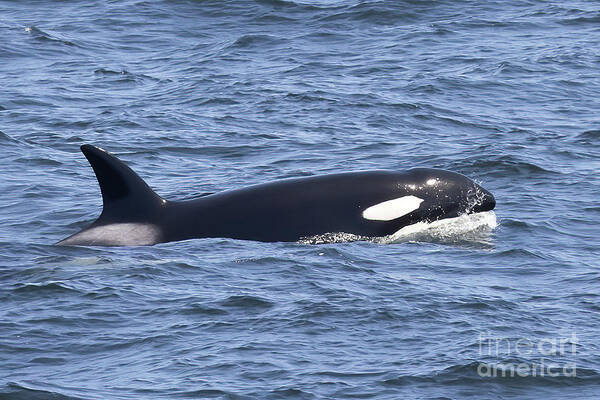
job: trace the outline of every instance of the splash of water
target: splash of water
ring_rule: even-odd
[[[385,237],[369,238],[347,233],[329,233],[301,239],[298,243],[307,244],[320,244],[350,242],[362,240],[383,244],[410,242],[438,242],[455,244],[464,242],[487,243],[491,233],[497,226],[496,214],[491,211],[471,214],[464,214],[458,217],[438,220],[430,223],[422,222],[406,226],[394,233]]]
[[[488,239],[490,234],[497,226],[497,221],[496,214],[492,211],[471,214],[464,214],[458,217],[438,220],[430,223],[425,222],[421,222],[404,227],[393,234],[382,238],[378,238],[378,242],[383,243],[422,242],[444,242],[455,243],[469,241],[484,242]]]

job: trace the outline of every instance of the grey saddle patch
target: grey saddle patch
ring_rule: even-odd
[[[161,235],[158,227],[152,224],[142,223],[114,223],[90,228],[83,231],[60,242],[61,245],[90,245],[113,246],[127,246],[150,245],[160,242]]]

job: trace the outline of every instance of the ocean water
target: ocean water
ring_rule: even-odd
[[[594,399],[600,397],[600,262],[600,201],[600,9],[594,1],[278,1],[0,1],[0,399],[565,399]],[[263,243],[225,239],[202,239],[137,248],[60,247],[53,245],[98,217],[102,201],[94,175],[78,148],[83,143],[94,143],[120,156],[166,199],[178,199],[290,177],[372,169],[444,168],[466,174],[494,193],[498,204],[494,214],[401,234],[387,242],[323,240],[310,243]]]

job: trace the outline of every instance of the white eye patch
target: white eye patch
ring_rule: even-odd
[[[419,208],[423,200],[423,199],[411,195],[382,202],[365,209],[362,214],[363,218],[370,220],[389,221],[405,215]]]

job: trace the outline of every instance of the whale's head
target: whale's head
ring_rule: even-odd
[[[493,210],[496,204],[494,196],[488,191],[472,180],[461,174],[445,170],[421,168],[407,170],[407,179],[402,182],[402,189],[411,196],[422,200],[415,211],[418,219],[433,220],[456,217],[463,214],[469,214]]]
[[[424,221],[429,222],[435,221],[440,219],[457,217],[461,215],[489,211],[495,208],[495,198],[491,193],[472,180],[463,175],[449,171],[436,169],[416,168],[407,171],[396,179],[394,191],[399,197],[371,205],[363,211],[362,215],[364,219],[384,221],[400,220],[404,224]]]

